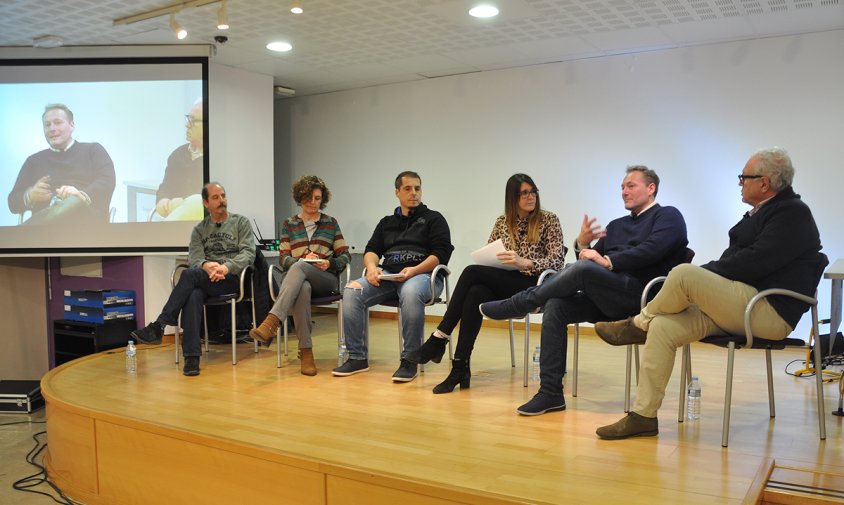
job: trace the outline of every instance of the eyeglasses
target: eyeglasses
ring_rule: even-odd
[[[744,184],[747,179],[756,179],[764,177],[764,175],[749,175],[739,174],[738,177],[740,184]]]
[[[529,197],[531,195],[538,196],[539,193],[538,189],[533,188],[535,189],[527,190],[523,190],[519,192],[520,197],[525,198]]]
[[[188,114],[187,113],[184,117],[189,126],[192,127],[197,123],[204,123],[204,119],[198,119]]]

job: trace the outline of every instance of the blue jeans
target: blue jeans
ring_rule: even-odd
[[[343,328],[346,347],[349,353],[349,358],[358,360],[367,359],[368,353],[368,344],[365,332],[367,313],[368,308],[378,304],[397,304],[401,310],[403,349],[401,358],[405,358],[407,354],[418,349],[421,345],[424,336],[425,304],[434,296],[438,296],[443,287],[443,279],[437,279],[435,288],[437,293],[431,293],[430,273],[415,276],[403,282],[381,281],[380,286],[371,285],[364,276],[356,281],[363,288],[354,288],[347,286],[344,291],[343,304]]]
[[[229,274],[222,281],[211,282],[206,272],[197,266],[185,270],[181,275],[177,283],[157,320],[161,325],[176,325],[180,311],[182,315],[183,340],[182,347],[184,357],[201,355],[200,330],[202,326],[203,306],[206,298],[226,294],[239,292],[239,277]]]
[[[641,291],[645,288],[639,280],[629,275],[610,271],[589,260],[579,260],[545,280],[540,286],[532,287],[511,297],[517,309],[526,313],[540,307],[544,307],[541,335],[540,372],[540,392],[555,395],[563,394],[563,377],[566,371],[567,349],[567,326],[572,323],[623,319],[639,312]]]

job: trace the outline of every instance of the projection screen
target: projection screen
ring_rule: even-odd
[[[31,60],[0,60],[0,195],[4,196],[0,216],[0,255],[56,255],[72,253],[106,254],[186,251],[191,229],[205,214],[199,194],[209,172],[208,62],[206,57],[182,57],[178,58],[150,58]]]

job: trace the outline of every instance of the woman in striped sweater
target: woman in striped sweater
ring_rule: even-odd
[[[293,184],[292,191],[294,199],[301,208],[301,212],[284,221],[281,229],[279,262],[284,271],[278,298],[265,319],[259,327],[250,331],[250,336],[267,346],[271,344],[281,324],[291,311],[298,336],[301,374],[312,376],[317,373],[312,350],[311,331],[311,297],[326,296],[338,290],[338,276],[347,266],[351,257],[336,219],[321,212],[329,201],[331,194],[324,181],[317,176],[303,176]]]

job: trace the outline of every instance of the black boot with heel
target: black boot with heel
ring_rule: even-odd
[[[455,358],[452,362],[452,368],[449,374],[445,380],[433,388],[433,394],[451,393],[459,383],[460,389],[468,389],[470,385],[471,374],[469,360]]]
[[[445,352],[448,343],[448,339],[438,337],[432,334],[423,344],[419,349],[408,354],[406,358],[408,360],[418,364],[424,364],[432,361],[435,363],[440,363]]]

